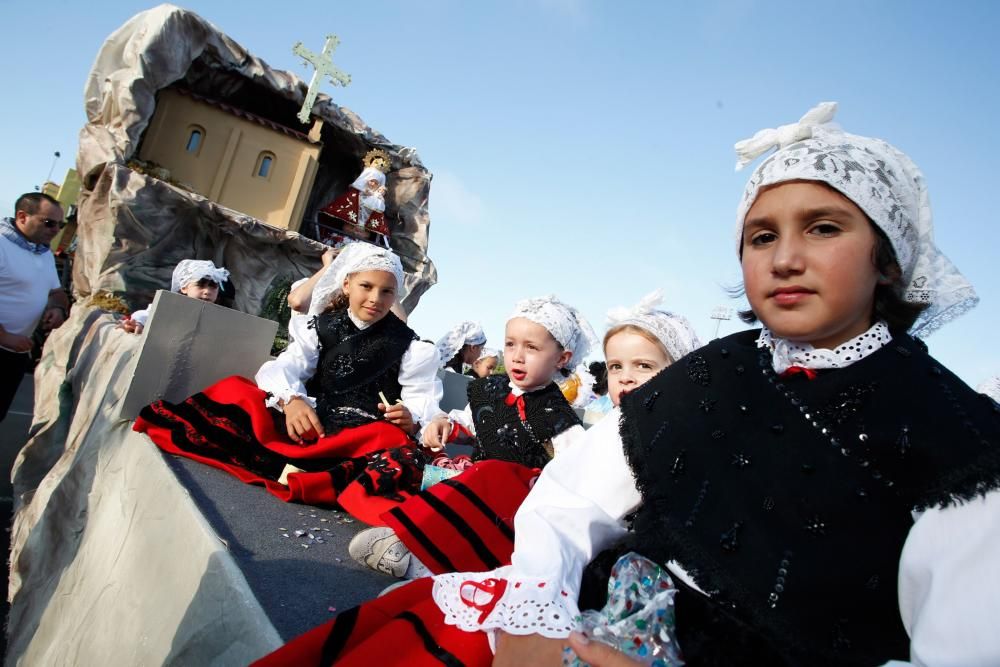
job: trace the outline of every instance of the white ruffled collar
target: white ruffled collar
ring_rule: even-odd
[[[548,383],[535,387],[524,389],[517,387],[511,379],[508,384],[512,394],[516,397],[520,396],[524,394],[533,392],[541,389],[548,385]]]
[[[770,349],[772,353],[772,364],[775,372],[781,374],[793,365],[816,370],[844,368],[870,355],[891,341],[892,337],[885,322],[880,320],[865,332],[853,338],[834,349],[818,349],[807,343],[802,344],[775,337],[767,328],[763,328],[757,342],[757,347]]]
[[[360,330],[365,330],[373,324],[372,322],[368,322],[361,320],[354,315],[349,306],[346,310],[347,310],[347,314],[351,322]]]

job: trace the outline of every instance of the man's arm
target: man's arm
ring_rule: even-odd
[[[63,324],[68,317],[69,303],[69,298],[65,291],[61,288],[57,288],[49,291],[48,302],[41,321],[41,325],[43,329],[51,330],[57,328]]]
[[[33,345],[31,338],[10,333],[0,324],[0,347],[9,351],[16,352],[27,352],[31,350]]]

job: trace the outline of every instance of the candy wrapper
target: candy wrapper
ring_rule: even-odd
[[[630,552],[619,559],[613,568],[608,585],[608,602],[600,611],[585,610],[578,620],[580,630],[593,641],[601,641],[619,650],[642,664],[657,667],[676,667],[684,665],[675,634],[674,596],[677,590],[664,568],[637,554]],[[585,667],[587,663],[582,662],[571,650],[563,657],[563,665],[570,667]]]
[[[461,472],[461,470],[445,468],[434,465],[424,465],[423,474],[420,490],[422,491],[439,482],[457,475]]]

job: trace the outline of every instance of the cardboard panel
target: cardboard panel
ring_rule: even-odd
[[[448,371],[440,370],[438,375],[442,382],[444,391],[440,406],[443,411],[448,412],[452,410],[461,410],[465,408],[468,403],[467,388],[473,377]]]
[[[252,378],[263,363],[269,359],[270,350],[277,328],[276,322],[166,291],[160,290],[155,295],[150,316],[142,336],[142,344],[137,355],[128,391],[122,403],[120,418],[134,419],[142,408],[158,398],[177,403],[226,376],[237,375]]]

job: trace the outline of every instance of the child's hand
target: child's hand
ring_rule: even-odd
[[[331,248],[331,249],[326,250],[321,257],[322,265],[327,268],[333,261],[339,252]]]
[[[142,324],[131,319],[127,319],[120,322],[119,325],[122,329],[129,333],[141,334],[144,328]]]
[[[291,439],[297,443],[301,444],[303,439],[312,439],[324,437],[325,433],[322,425],[314,409],[304,400],[299,397],[294,397],[283,406],[286,419],[286,429]]]
[[[443,449],[451,429],[451,425],[449,419],[444,415],[439,415],[432,420],[424,429],[423,434],[423,442],[425,446],[433,451],[439,451]]]
[[[595,667],[641,667],[643,663],[637,661],[610,646],[599,641],[590,640],[579,632],[572,632],[569,637],[569,645],[572,650],[581,661]]]
[[[380,402],[377,407],[383,414],[385,419],[410,434],[416,432],[416,425],[412,418],[412,414],[404,404],[398,403],[387,407],[385,404]]]
[[[552,666],[561,664],[562,649],[567,645],[565,639],[550,639],[537,634],[527,635],[513,635],[498,631],[496,653],[492,663],[493,667]]]

